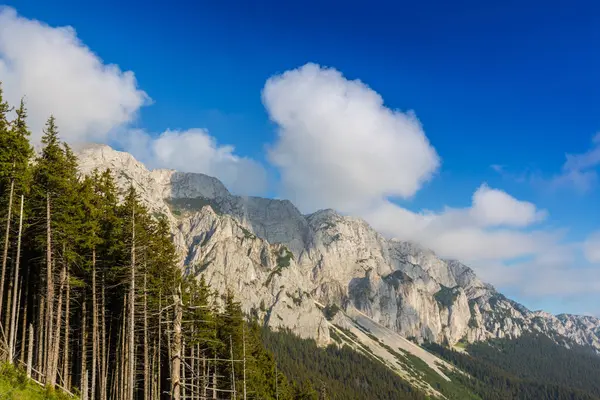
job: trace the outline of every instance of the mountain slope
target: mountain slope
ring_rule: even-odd
[[[566,337],[581,345],[588,345],[600,350],[600,322],[597,318],[568,315],[553,316],[544,312],[534,312],[507,298],[479,279],[471,269],[457,261],[447,261],[413,243],[385,239],[361,219],[341,215],[332,210],[323,210],[304,217],[289,201],[231,195],[217,179],[205,175],[162,170],[150,171],[128,154],[116,151],[106,146],[93,145],[79,151],[81,172],[88,173],[95,168],[112,170],[121,189],[133,184],[151,211],[167,215],[171,224],[182,265],[188,273],[204,274],[212,285],[220,289],[230,288],[242,302],[246,311],[256,314],[268,325],[276,328],[285,327],[306,338],[314,338],[323,345],[331,342],[328,324],[315,301],[324,305],[336,304],[349,314],[356,311],[398,334],[419,341],[454,344],[462,340],[470,342],[493,338],[518,337],[525,332],[541,332],[550,337]]]
[[[447,372],[454,382],[462,384],[483,398],[524,399],[550,399],[554,400],[563,399],[600,399],[600,382],[597,377],[600,366],[600,358],[591,352],[589,347],[580,347],[571,343],[556,343],[541,333],[527,333],[515,339],[498,339],[466,345],[466,351],[458,352],[434,343],[425,344],[426,348],[439,355],[469,376],[451,371]]]

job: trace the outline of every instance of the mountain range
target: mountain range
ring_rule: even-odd
[[[539,332],[558,342],[562,340],[591,347],[600,353],[600,320],[594,317],[533,311],[501,294],[491,285],[480,280],[473,270],[459,261],[442,259],[433,252],[414,243],[387,238],[375,231],[362,219],[344,215],[328,208],[305,216],[290,201],[232,195],[218,179],[206,175],[165,170],[150,170],[128,153],[117,151],[106,145],[88,145],[77,150],[81,173],[110,169],[122,191],[132,185],[138,192],[141,200],[152,213],[164,215],[168,218],[184,271],[188,274],[203,276],[212,287],[220,291],[230,290],[241,302],[245,312],[254,316],[273,329],[288,329],[302,338],[311,338],[321,345],[333,344],[341,336],[358,348],[381,349],[381,344],[387,341],[421,358],[435,368],[439,361],[413,343],[433,342],[451,346],[496,338],[516,338],[528,332]],[[382,358],[391,362],[389,351]]]

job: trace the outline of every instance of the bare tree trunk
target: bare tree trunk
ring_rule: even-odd
[[[124,339],[124,334],[125,328],[123,323],[119,332],[118,331],[115,354],[115,365],[113,375],[113,397],[111,398],[121,399],[121,391],[122,387],[121,382],[119,378],[123,375],[123,363],[122,342]],[[126,305],[126,295],[124,298],[124,308]],[[125,313],[123,313],[123,322],[125,322]]]
[[[13,303],[13,310],[11,313],[11,334],[9,340],[10,347],[11,353],[11,362],[17,362],[16,358],[17,354],[17,350],[16,345],[18,330],[18,323],[21,307],[21,303],[22,289],[21,282],[15,283]]]
[[[58,369],[58,363],[60,351],[60,334],[61,330],[62,318],[62,308],[63,294],[66,277],[66,266],[63,262],[63,267],[61,272],[60,281],[60,285],[57,308],[56,325],[53,342],[54,343],[54,347],[50,349],[52,353],[52,358],[50,373],[50,386],[56,386],[56,381]]]
[[[143,290],[144,302],[144,308],[143,312],[144,324],[144,399],[149,400],[150,376],[149,353],[148,323],[147,302],[147,272],[145,267],[144,272]]]
[[[130,285],[129,294],[129,317],[128,336],[129,340],[128,349],[129,381],[128,394],[129,392],[128,400],[134,400],[135,372],[135,332],[135,279],[136,259],[135,255],[136,251],[135,232],[136,225],[135,224],[135,205],[132,206],[132,234],[131,257]]]
[[[38,330],[37,337],[38,335],[37,344],[37,360],[36,365],[39,371],[40,376],[38,376],[39,380],[42,381],[43,377],[40,375],[44,373],[44,361],[43,354],[45,338],[44,335],[44,317],[45,311],[44,307],[45,303],[45,299],[40,295],[39,308],[38,322],[37,329]]]
[[[218,378],[217,376],[218,372],[216,355],[215,353],[214,360],[214,365],[213,384],[213,391],[212,396],[213,394],[213,400],[216,400],[217,398],[217,394]]]
[[[243,400],[247,400],[247,394],[246,375],[246,353],[245,332],[245,323],[243,326]]]
[[[183,399],[187,398],[186,397],[186,375],[185,354],[185,342],[186,341],[182,340],[181,361],[182,368],[181,371],[180,384],[182,392]]]
[[[87,317],[86,302],[85,293],[82,303],[82,328],[81,361],[81,376],[82,382],[80,386],[81,391],[82,395],[82,399],[88,399],[87,375],[88,377],[87,370]]]
[[[25,283],[25,281],[22,277],[21,287],[25,287],[24,304],[22,305],[23,311],[22,323],[21,332],[22,333],[21,338],[20,361],[21,364],[24,364],[25,360],[26,341],[27,323],[27,311],[28,287]]]
[[[33,353],[33,349],[34,331],[33,324],[29,324],[29,341],[28,348],[27,369],[27,374],[28,378],[32,378],[32,373]]]
[[[120,399],[123,400],[127,399],[126,395],[126,391],[128,379],[127,348],[126,344],[127,342],[127,312],[125,312],[127,305],[127,295],[124,296],[123,313],[123,317],[121,337],[122,338],[121,343],[120,361],[119,365],[120,371],[119,377],[120,389],[119,387],[120,395]]]
[[[207,388],[209,380],[208,379],[208,375],[206,357],[204,350],[203,349],[202,355],[203,353],[202,360],[202,364],[203,372],[201,384],[202,384],[202,399],[205,400],[207,399]]]
[[[9,350],[9,362],[13,362],[14,353],[16,343],[15,343],[17,332],[17,321],[16,317],[17,311],[17,290],[19,279],[20,258],[21,246],[22,229],[23,223],[23,217],[24,197],[22,194],[21,198],[19,220],[19,228],[16,259],[14,271],[14,282],[13,305],[11,315],[11,325],[9,343],[10,343]]]
[[[182,319],[181,286],[179,286],[177,293],[173,295],[174,307],[173,335],[172,346],[172,357],[171,380],[172,389],[171,390],[171,397],[175,400],[181,400],[181,384],[180,379],[181,363],[182,341],[182,336],[181,327]]]
[[[152,364],[151,368],[152,374],[151,392],[150,397],[151,399],[155,399],[158,398],[157,379],[157,343],[155,338],[153,345],[152,362]]]
[[[88,400],[88,396],[89,392],[88,388],[89,376],[88,370],[86,369],[82,377],[83,382],[82,385],[82,400]]]
[[[161,394],[161,384],[162,356],[161,350],[162,340],[162,291],[159,287],[159,296],[158,303],[159,301],[158,326],[158,348],[157,375],[159,399]]]
[[[190,365],[192,373],[191,376],[191,400],[195,400],[197,392],[196,387],[196,373],[195,350],[195,346],[192,344],[190,347],[190,357],[191,355],[190,361]]]
[[[1,274],[0,283],[0,317],[2,313],[5,282],[5,278],[8,255],[9,242],[10,234],[10,228],[12,216],[12,208],[14,191],[14,187],[15,181],[12,177],[9,195],[9,199],[7,219],[6,225],[4,246],[3,253]],[[6,334],[4,333],[7,327],[3,327],[2,331],[4,340],[6,343]]]
[[[92,400],[96,398],[96,388],[97,370],[98,356],[97,352],[98,338],[98,317],[97,319],[98,310],[96,294],[96,250],[94,246],[92,250],[92,355],[91,378],[91,398]]]
[[[129,350],[128,342],[129,344],[128,337],[129,336],[125,336],[123,345],[124,363],[125,366],[123,376],[123,400],[131,400],[129,396],[130,395],[129,390],[129,372],[131,369],[129,362],[129,355],[128,348]],[[128,333],[128,319],[126,319],[125,326],[125,332]]]
[[[6,356],[10,350],[10,323],[11,319],[10,317],[10,313],[12,306],[13,280],[14,272],[14,268],[9,268],[7,279],[8,285],[7,298],[6,311],[4,315],[4,322],[5,323],[1,324],[2,330],[2,341],[6,348]]]
[[[71,385],[71,374],[69,373],[70,353],[70,311],[70,275],[68,269],[66,272],[66,298],[65,321],[64,345],[63,366],[63,377],[65,384],[66,389],[70,391]]]
[[[49,373],[51,373],[52,369],[51,363],[52,359],[51,355],[53,346],[52,340],[53,330],[53,321],[54,315],[53,300],[54,294],[53,275],[51,225],[51,206],[49,194],[47,192],[47,212],[46,219],[47,227],[46,260],[47,280],[46,303],[46,350],[45,359],[46,357],[45,367],[46,377],[45,382],[48,383]]]
[[[106,323],[105,312],[106,308],[105,289],[105,276],[103,270],[102,277],[101,300],[102,303],[101,308],[101,356],[102,360],[101,383],[101,392],[100,396],[101,400],[107,400],[107,389],[108,377],[107,364],[108,360],[107,358],[106,335]]]
[[[172,376],[172,359],[173,361],[172,352],[172,338],[170,332],[172,332],[171,324],[171,320],[166,320],[167,326],[166,330],[167,350],[167,358],[168,362],[167,363],[169,370],[169,376]]]
[[[231,377],[232,381],[231,386],[232,384],[232,399],[236,399],[236,392],[235,371],[235,366],[233,354],[233,350],[232,337],[230,334],[230,351],[231,361],[232,375]]]
[[[14,290],[17,292],[16,304],[16,308],[13,314],[14,322],[13,321],[14,329],[14,336],[12,337],[12,341],[11,345],[13,350],[13,357],[16,363],[17,349],[17,337],[19,326],[18,328],[18,323],[20,315],[22,298],[22,286],[23,280],[24,279],[20,278],[19,283],[15,285],[17,286],[18,290]]]

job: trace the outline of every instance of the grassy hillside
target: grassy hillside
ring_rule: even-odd
[[[74,400],[75,398],[67,395],[58,391],[47,389],[35,382],[28,379],[26,375],[25,371],[16,368],[9,364],[5,364],[0,367],[0,399],[26,400]]]

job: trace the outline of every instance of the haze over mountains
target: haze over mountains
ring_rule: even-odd
[[[332,325],[350,326],[359,318],[366,318],[375,325],[419,342],[428,341],[453,345],[460,341],[470,342],[492,338],[517,337],[526,332],[541,332],[552,338],[566,337],[576,343],[600,349],[600,320],[590,316],[554,315],[541,311],[532,311],[497,292],[492,286],[480,280],[471,269],[458,261],[444,260],[415,243],[386,239],[361,219],[342,215],[330,209],[303,216],[290,201],[232,195],[218,179],[201,174],[176,172],[172,170],[150,170],[128,153],[116,151],[106,145],[91,145],[80,150],[78,155],[82,172],[88,173],[95,169],[111,169],[122,190],[133,184],[150,211],[168,216],[183,266],[189,274],[204,275],[211,286],[220,291],[231,289],[242,302],[245,311],[259,317],[266,325],[276,328],[288,328],[302,337],[315,339],[323,345],[331,342]],[[333,316],[333,325],[324,315],[323,308],[334,304],[342,310]]]

